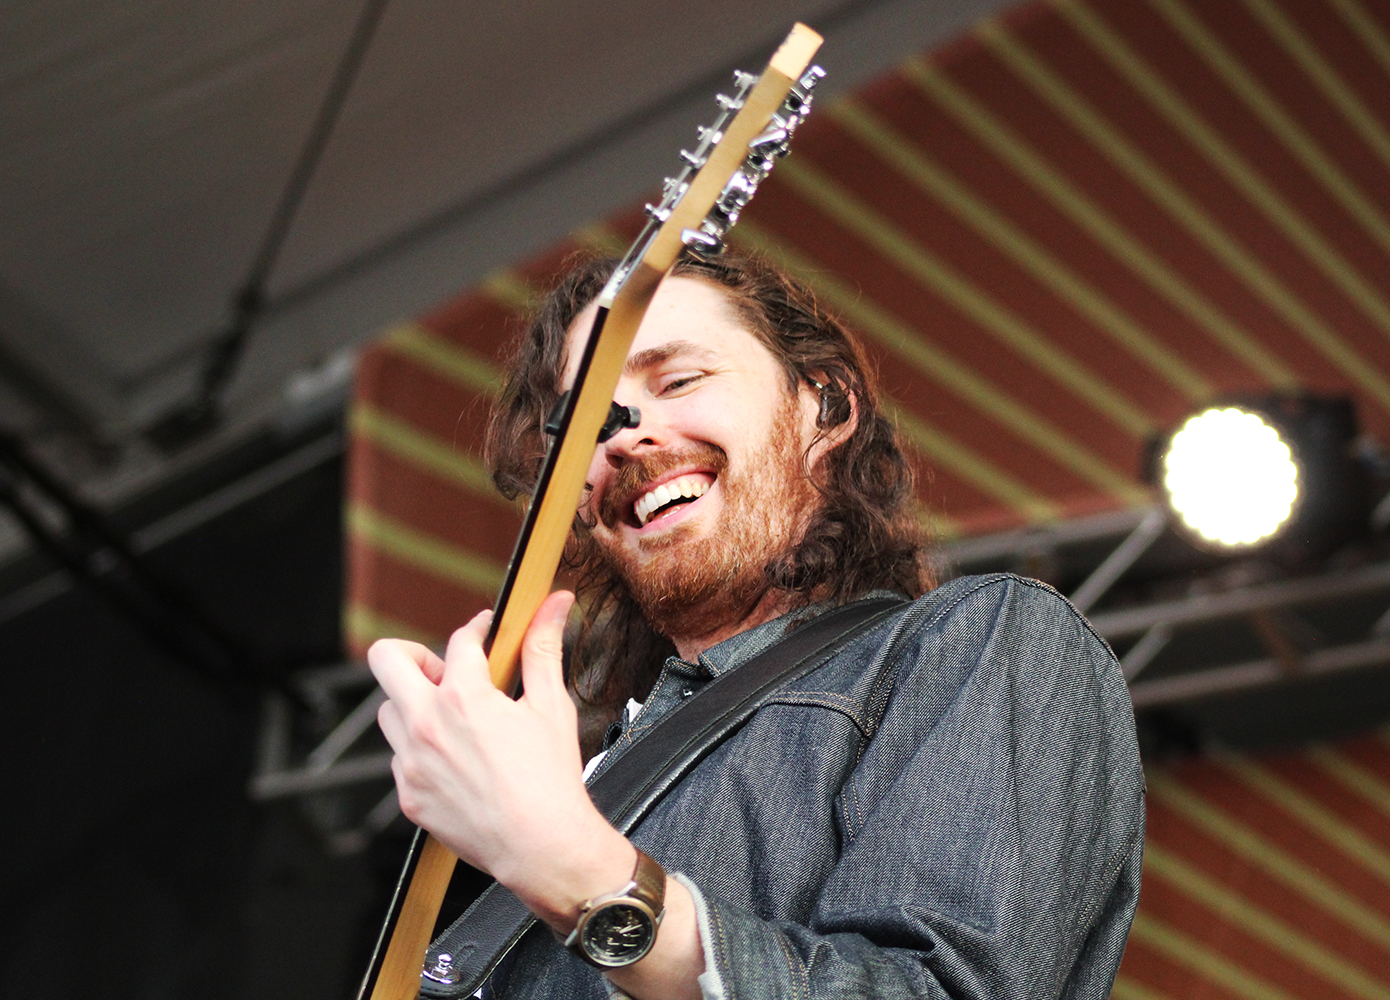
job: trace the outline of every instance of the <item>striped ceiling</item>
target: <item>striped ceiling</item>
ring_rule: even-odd
[[[1348,743],[1268,757],[1226,755],[1148,769],[1148,821],[1141,902],[1112,996],[1116,1000],[1385,1000],[1390,997],[1390,735],[1381,733]]]
[[[809,280],[871,346],[904,434],[925,468],[924,509],[942,535],[973,534],[1148,502],[1137,474],[1145,442],[1195,406],[1223,393],[1299,388],[1353,394],[1369,433],[1390,443],[1390,6],[1363,0],[1054,0],[982,24],[967,38],[908,63],[847,100],[820,107],[732,234],[735,245],[766,253]],[[362,360],[353,419],[349,632],[356,649],[382,631],[438,639],[493,595],[514,534],[515,512],[491,494],[476,454],[487,397],[497,383],[499,351],[516,313],[578,245],[622,246],[641,221],[637,210],[604,222],[385,337]]]

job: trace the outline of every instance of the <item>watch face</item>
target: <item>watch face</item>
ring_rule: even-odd
[[[655,928],[652,916],[642,908],[626,902],[616,901],[599,907],[589,915],[580,936],[581,947],[592,960],[602,965],[617,967],[637,961],[649,951],[655,939]]]

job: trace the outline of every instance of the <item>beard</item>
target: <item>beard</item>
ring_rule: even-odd
[[[687,522],[638,543],[638,552],[595,545],[598,559],[627,589],[654,630],[669,638],[704,636],[746,617],[771,588],[768,568],[797,544],[818,498],[797,445],[795,405],[791,400],[775,420],[765,453],[747,456],[742,469],[731,469],[727,453],[709,444],[628,461],[615,475],[614,487],[607,495],[626,496],[639,485],[686,464],[711,468],[724,498],[717,523],[706,527]],[[617,523],[618,512],[605,505],[596,513],[609,528]]]

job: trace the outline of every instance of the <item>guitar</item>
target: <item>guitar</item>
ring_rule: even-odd
[[[726,232],[780,157],[786,154],[791,136],[810,108],[812,88],[825,73],[809,63],[823,39],[812,30],[797,23],[759,77],[736,72],[733,95],[718,94],[720,112],[711,125],[700,129],[700,141],[694,151],[682,151],[682,171],[665,181],[661,202],[647,206],[648,222],[599,295],[598,311],[580,360],[573,389],[564,395],[546,430],[555,435],[544,462],[496,604],[487,643],[491,682],[503,691],[515,694],[521,644],[528,624],[551,589],[582,493],[595,444],[634,422],[635,415],[611,401],[628,351],[658,286],[682,253],[717,254]],[[418,830],[357,1000],[413,1000],[418,993],[425,952],[457,858],[438,841]]]

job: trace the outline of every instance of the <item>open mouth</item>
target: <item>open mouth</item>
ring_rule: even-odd
[[[688,475],[678,477],[660,485],[638,498],[632,507],[639,528],[668,516],[682,507],[697,500],[707,492],[712,485],[712,479],[707,475]]]

